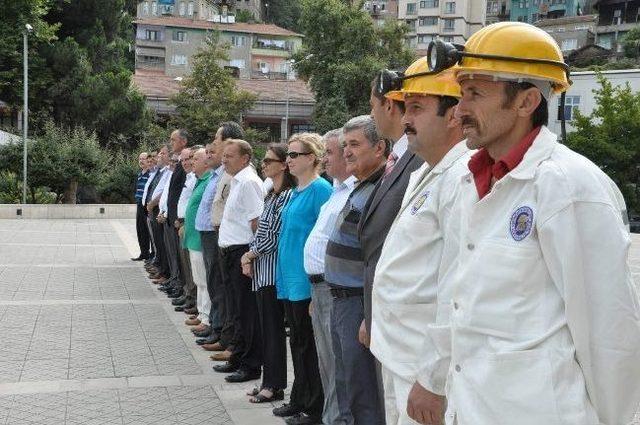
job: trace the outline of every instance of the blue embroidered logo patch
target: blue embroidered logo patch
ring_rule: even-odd
[[[428,198],[430,194],[430,191],[426,191],[426,192],[419,196],[417,200],[414,203],[411,209],[411,215],[415,215],[417,212],[422,206]]]
[[[511,235],[516,241],[520,241],[527,237],[530,233],[532,229],[533,223],[533,219],[534,215],[532,209],[527,206],[523,206],[519,208],[512,214],[510,222],[510,231]]]

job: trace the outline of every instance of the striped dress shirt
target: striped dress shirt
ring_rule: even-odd
[[[278,240],[281,226],[281,214],[284,207],[289,200],[291,194],[291,190],[287,190],[277,194],[273,192],[269,193],[265,199],[264,208],[263,212],[260,217],[254,240],[250,245],[250,250],[258,256],[254,261],[252,288],[254,292],[261,288],[275,285],[278,244]]]

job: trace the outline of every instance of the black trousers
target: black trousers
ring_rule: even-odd
[[[230,361],[237,364],[243,369],[259,370],[262,364],[262,345],[257,308],[256,298],[252,290],[252,282],[250,278],[242,274],[241,267],[241,257],[248,249],[248,245],[237,245],[230,248],[220,250],[221,262],[223,266],[221,270],[225,284],[229,287],[233,299],[235,320],[234,325],[235,334],[232,355]]]
[[[219,259],[218,234],[216,231],[200,231],[202,250],[206,270],[207,288],[211,303],[210,320],[212,328],[216,335],[222,340],[230,341],[232,337],[233,326],[228,326],[227,333],[223,339],[222,334],[224,324],[224,318],[226,313],[224,302],[224,293],[222,285],[222,275],[220,270]]]
[[[291,392],[290,403],[299,407],[307,414],[320,417],[323,411],[324,395],[318,367],[318,362],[309,308],[310,299],[298,301],[283,301],[285,314],[290,327],[290,345],[294,374],[294,380]]]
[[[160,274],[166,277],[170,276],[170,272],[164,239],[164,225],[157,222],[158,208],[150,213],[148,217],[151,227],[156,250],[156,257],[158,261],[158,267]]]
[[[282,302],[278,300],[275,286],[269,286],[258,289],[256,293],[256,297],[263,347],[263,374],[262,387],[274,389],[285,389],[287,382],[287,368],[286,335],[284,325],[284,311]]]
[[[150,239],[149,230],[147,224],[147,216],[145,207],[142,204],[141,200],[138,200],[136,204],[137,204],[136,215],[136,230],[140,251],[140,255],[145,258],[149,258],[150,250]]]
[[[182,287],[181,278],[180,252],[181,248],[180,243],[179,236],[175,227],[174,223],[164,222],[164,234],[167,257],[170,271],[170,277],[174,280],[173,287]]]

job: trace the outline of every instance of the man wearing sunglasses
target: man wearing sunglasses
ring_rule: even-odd
[[[441,323],[451,329],[437,337],[443,361],[449,364],[446,422],[463,425],[626,424],[632,420],[640,401],[640,309],[628,262],[630,239],[624,199],[615,184],[593,163],[558,143],[556,135],[547,128],[549,95],[566,91],[570,84],[560,49],[547,33],[529,24],[506,22],[486,26],[470,38],[462,50],[441,43],[431,48],[431,69],[438,70],[457,63],[453,71],[463,94],[456,110],[469,148],[479,149],[469,162],[470,171],[462,180],[451,214],[454,223],[451,229],[460,239],[457,272],[441,284],[438,317],[450,317]]]

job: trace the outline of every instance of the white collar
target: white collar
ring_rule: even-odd
[[[393,153],[395,153],[398,159],[402,157],[408,149],[408,139],[406,134],[402,134],[404,135],[393,145]]]

